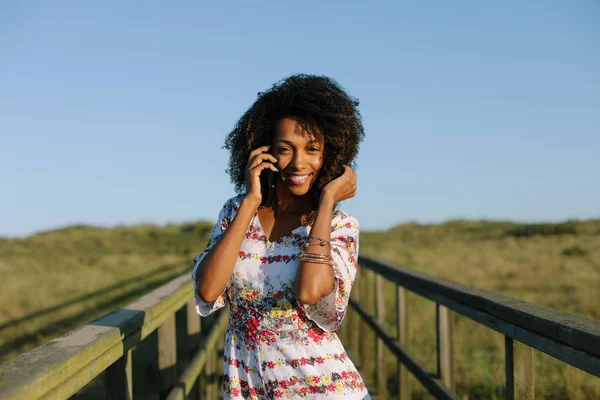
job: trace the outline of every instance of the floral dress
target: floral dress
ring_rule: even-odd
[[[294,282],[301,252],[312,225],[300,226],[273,243],[269,241],[262,230],[257,212],[253,216],[245,235],[232,276],[220,297],[213,303],[204,302],[195,291],[198,313],[204,317],[228,303],[231,310],[224,351],[224,377],[223,381],[224,399],[319,399],[323,398],[370,399],[363,381],[335,333],[344,318],[357,267],[359,227],[356,218],[336,208],[333,214],[331,229],[332,256],[334,263],[335,287],[332,293],[311,306],[298,303],[294,294]],[[226,202],[213,229],[206,249],[196,257],[192,275],[194,283],[197,267],[202,259],[220,239],[239,209],[243,195],[239,195]]]

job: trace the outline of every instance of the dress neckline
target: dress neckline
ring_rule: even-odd
[[[285,233],[276,240],[272,242],[270,241],[265,232],[257,212],[255,212],[254,215],[256,225],[260,230],[263,234],[268,247],[269,246],[270,246],[277,243],[282,239],[288,236],[292,236],[293,233],[300,229],[309,227],[310,225],[311,224],[304,225],[300,225],[297,227]]]

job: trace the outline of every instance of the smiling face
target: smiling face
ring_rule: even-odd
[[[292,195],[297,196],[301,196],[308,193],[313,183],[317,177],[322,165],[324,146],[323,140],[317,137],[310,132],[307,132],[303,125],[292,117],[286,117],[278,121],[276,128],[271,152],[278,160],[277,166],[279,170],[279,184],[287,188]]]

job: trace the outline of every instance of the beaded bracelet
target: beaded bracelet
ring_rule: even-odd
[[[310,245],[310,241],[318,240],[319,242],[319,246],[323,247],[327,245],[331,247],[331,243],[323,238],[314,236],[308,236],[304,246],[307,250]]]

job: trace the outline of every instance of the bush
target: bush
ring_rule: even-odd
[[[537,235],[544,236],[577,234],[576,224],[570,222],[564,222],[566,223],[548,224],[520,224],[505,230],[505,236],[522,237],[528,237]]]
[[[561,254],[565,256],[578,257],[587,255],[587,250],[583,249],[577,245],[573,245],[565,248],[561,253]]]

